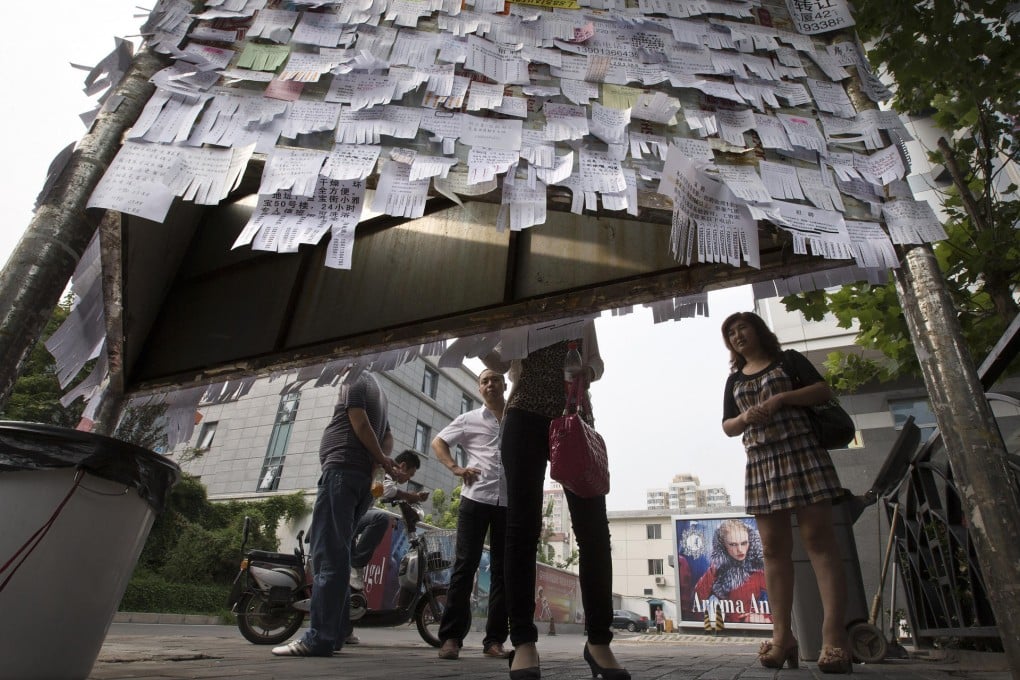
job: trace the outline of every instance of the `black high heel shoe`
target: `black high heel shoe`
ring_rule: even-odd
[[[584,646],[583,657],[590,667],[593,679],[601,676],[602,680],[631,680],[631,674],[624,668],[603,668],[596,662],[590,652],[587,644]]]
[[[541,676],[541,669],[537,666],[520,669],[516,670],[512,670],[513,661],[515,656],[515,649],[509,653],[508,662],[511,669],[509,673],[510,680],[540,680]]]

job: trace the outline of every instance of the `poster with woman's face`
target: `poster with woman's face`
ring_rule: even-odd
[[[772,622],[764,576],[764,565],[761,542],[755,520],[751,517],[721,518],[719,517],[676,519],[676,532],[679,618],[681,625],[703,626],[706,618],[713,622],[720,618],[726,626],[745,627],[770,626]]]
[[[578,578],[576,574],[540,563],[536,565],[536,585],[534,617],[536,622],[548,622],[552,620],[558,623],[567,623],[583,621],[583,608],[580,603]]]

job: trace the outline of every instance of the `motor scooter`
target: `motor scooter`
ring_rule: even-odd
[[[403,501],[386,501],[400,512],[408,545],[399,563],[396,580],[399,586],[395,598],[376,598],[382,601],[374,607],[370,606],[367,590],[352,590],[350,619],[355,627],[385,627],[402,625],[414,621],[421,638],[431,646],[439,647],[438,628],[446,603],[449,581],[449,570],[452,565],[455,551],[455,530],[428,529],[420,533],[416,530],[422,514],[420,508]]]
[[[304,550],[304,531],[298,532],[297,545],[293,554],[270,552],[259,550],[245,550],[250,534],[251,518],[246,516],[244,520],[241,548],[242,558],[227,605],[236,617],[239,630],[246,639],[255,644],[278,644],[290,638],[300,627],[310,608],[312,577],[310,557]]]
[[[357,627],[398,626],[414,621],[423,640],[434,647],[440,646],[438,627],[445,606],[448,587],[448,571],[454,554],[455,532],[447,530],[417,531],[421,510],[403,501],[392,501],[400,513],[408,548],[401,557],[396,576],[397,596],[370,608],[368,594],[363,590],[351,590],[350,620]],[[250,533],[250,519],[246,516],[243,531],[240,568],[227,603],[236,617],[239,630],[246,639],[255,644],[279,644],[296,634],[310,608],[312,573],[310,559],[304,548],[305,532],[300,532],[294,555],[245,549]]]

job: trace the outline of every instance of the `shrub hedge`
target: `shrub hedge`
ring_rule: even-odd
[[[308,506],[302,492],[273,496],[255,501],[232,501],[212,503],[199,479],[185,473],[172,490],[166,509],[156,518],[119,607],[120,611],[160,613],[218,615],[230,622],[232,618],[226,604],[241,556],[242,527],[246,516],[252,518],[251,533],[247,547],[268,550],[278,550],[277,527],[281,521],[298,518],[307,514]]]
[[[229,614],[226,604],[229,593],[229,586],[210,584],[176,583],[168,581],[157,574],[149,572],[136,572],[128,585],[119,607],[119,611],[188,614],[218,615],[226,619]]]

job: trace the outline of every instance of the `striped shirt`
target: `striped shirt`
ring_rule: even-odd
[[[338,399],[332,419],[325,429],[322,437],[319,456],[323,470],[328,466],[358,470],[371,474],[374,461],[372,455],[356,435],[347,413],[348,408],[358,408],[364,410],[377,439],[381,443],[389,430],[388,415],[388,399],[376,379],[370,372],[364,372],[353,384],[341,385]]]

